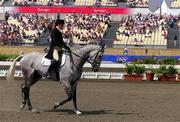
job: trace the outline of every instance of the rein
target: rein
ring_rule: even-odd
[[[74,55],[84,60],[85,61],[86,61],[92,65],[96,65],[96,62],[95,61],[91,62],[89,59],[90,59],[95,56],[95,60],[101,50],[102,53],[104,50],[105,45],[101,45],[103,46],[97,51],[99,52],[96,52],[93,56],[89,57],[90,58],[88,59],[86,59],[84,58],[75,53],[76,52],[71,51]]]
[[[86,59],[75,53],[76,52],[71,51],[74,55],[84,60],[85,61],[86,61],[92,65],[96,64],[94,63],[96,62],[92,62],[88,59]],[[97,55],[99,52],[99,50],[96,54],[95,52],[96,56],[97,56]]]

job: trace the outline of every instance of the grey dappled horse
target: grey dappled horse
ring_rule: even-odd
[[[67,94],[67,98],[63,100],[60,102],[54,104],[54,109],[55,109],[69,101],[73,100],[73,109],[76,114],[81,114],[81,113],[78,109],[76,103],[76,91],[77,85],[82,73],[82,68],[86,61],[88,61],[92,66],[92,70],[96,72],[99,68],[101,63],[101,59],[104,51],[104,46],[92,45],[87,45],[85,46],[72,49],[72,53],[66,52],[66,56],[67,56],[65,64],[61,67],[59,71],[60,77],[60,83],[62,83]],[[30,87],[38,81],[47,73],[48,67],[49,66],[45,66],[41,65],[41,61],[44,55],[44,54],[39,53],[35,52],[34,53],[30,53],[23,55],[18,56],[13,62],[10,67],[7,79],[8,80],[12,82],[14,80],[15,66],[16,62],[20,59],[20,64],[24,79],[25,79],[25,83],[21,85],[22,89],[22,105],[20,105],[20,107],[21,111],[25,106],[27,102],[29,111],[36,112],[38,111],[36,109],[32,109],[32,107],[29,96],[30,88]]]

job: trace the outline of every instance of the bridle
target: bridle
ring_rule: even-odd
[[[95,60],[99,54],[99,53],[103,53],[104,51],[104,49],[105,45],[103,45],[94,55],[86,59],[82,57],[76,53],[72,51],[71,52],[71,53],[80,58],[84,61],[86,62],[86,61],[92,65],[92,66],[96,66],[98,62]],[[93,61],[91,60],[94,56],[95,57]]]

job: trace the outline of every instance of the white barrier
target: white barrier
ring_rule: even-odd
[[[124,64],[110,63],[103,63],[102,62],[101,67],[106,68],[125,68],[125,65]],[[6,61],[0,61],[0,66],[9,66],[13,63],[12,62]],[[84,66],[85,68],[89,68],[92,67],[90,63],[85,63]],[[20,66],[20,63],[18,62],[17,61],[16,66]]]
[[[83,72],[81,78],[84,79],[123,79],[123,76],[124,72]],[[101,66],[101,68],[108,68],[106,69],[110,68],[113,69],[111,68],[118,69],[116,68],[123,69],[125,68],[125,64],[108,63],[107,63],[102,63]],[[7,75],[8,70],[2,70],[4,69],[0,70],[0,77],[6,77]],[[15,75],[13,76],[18,77],[23,77],[22,71],[20,70],[16,70],[15,73]],[[0,66],[10,66],[12,62],[0,62]],[[152,67],[156,69],[161,65],[145,65],[146,68]],[[84,67],[87,68],[91,68],[91,65],[89,63],[85,63]],[[175,68],[180,69],[180,65],[175,65]],[[16,66],[19,66],[19,62],[18,62]],[[155,79],[157,79],[157,76],[155,76]]]
[[[81,78],[84,79],[122,79],[122,77],[124,73],[112,72],[83,72]],[[22,71],[20,70],[16,70],[14,76],[15,77],[23,77]],[[7,75],[8,70],[0,70],[0,77],[6,77]]]
[[[115,63],[101,63],[101,68],[109,68],[120,69],[124,69],[125,68],[125,64]],[[145,66],[145,68],[147,68],[151,67],[156,69],[159,68],[160,65],[145,64],[146,65],[143,64],[141,64]],[[0,61],[0,67],[3,66],[10,66],[12,62]],[[83,67],[86,68],[91,68],[92,67],[91,64],[87,63],[85,63]],[[175,65],[174,64],[175,68],[180,69],[180,65]],[[19,66],[21,64],[18,62],[17,61],[16,66]]]
[[[23,77],[23,75],[21,70],[16,70],[14,76],[15,77]],[[0,77],[6,77],[7,75],[8,70],[0,70]]]
[[[123,78],[123,74],[125,73],[117,72],[84,72],[83,71],[82,76],[81,78],[88,79],[122,79]]]
[[[7,74],[6,75],[7,71],[8,70],[0,70],[0,77],[5,77]]]

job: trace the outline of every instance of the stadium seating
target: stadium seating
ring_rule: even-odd
[[[127,2],[128,6],[133,7],[148,7],[148,0],[128,0]]]
[[[98,3],[97,0],[76,0],[75,3],[76,6],[97,6],[95,5],[104,6],[116,6],[116,3],[113,2],[109,0],[100,0],[102,1]]]
[[[37,0],[36,2],[25,0],[12,0],[12,5],[21,6],[37,5],[47,5],[51,6],[52,5],[57,6],[55,5],[62,6],[63,5],[62,0],[59,1],[55,0]]]
[[[126,23],[121,24],[117,32],[116,33],[116,38],[114,42],[114,44],[123,45],[143,45],[150,46],[154,45],[163,46],[167,45],[167,40],[166,38],[167,34],[167,30],[165,29],[165,25],[161,24],[164,23],[165,19],[166,18],[159,20],[158,21],[158,25],[151,33],[147,33],[149,32],[148,28],[145,32],[146,33],[141,33],[137,32],[133,34],[132,34],[130,29],[126,29],[128,28],[123,25],[124,24]],[[141,26],[142,25],[134,25],[132,26],[137,26],[139,30]],[[142,21],[140,21],[140,23],[145,22],[144,20]],[[133,20],[135,17],[136,16],[133,16]]]
[[[74,43],[82,44],[93,43],[100,43],[101,40],[107,28],[110,21],[110,15],[108,14],[91,15],[77,14],[69,14],[65,16],[65,22],[66,22],[64,30],[64,36],[65,40],[69,40],[72,39]],[[5,44],[11,44],[11,40],[14,40],[9,38],[10,37],[14,34],[12,30],[16,30],[21,38],[21,43],[26,44],[34,44],[35,40],[36,40],[42,35],[45,33],[49,36],[53,25],[53,18],[51,17],[47,17],[42,15],[30,14],[25,14],[15,13],[13,12],[8,14],[10,15],[8,18],[7,22],[3,23],[2,28],[0,28],[0,35],[6,33],[4,34],[10,35],[8,36],[4,37],[6,42],[8,41],[8,43],[4,43]],[[7,29],[4,33],[3,28],[3,27],[7,27],[4,30]],[[0,44],[1,43],[5,42],[0,40]],[[46,37],[44,38],[48,38],[50,37]]]
[[[171,7],[178,8],[180,7],[180,1],[178,0],[173,0],[171,4]]]
[[[28,31],[23,28],[20,23],[20,21],[19,23],[17,19],[14,19],[10,20],[12,19],[8,20],[8,24],[11,24],[9,25],[13,24],[20,27],[20,33],[21,37],[23,37],[22,34],[23,30],[24,31],[26,36],[34,36],[34,34],[37,38],[37,31],[28,30]],[[24,43],[28,43],[31,44],[29,43],[34,43],[34,40],[28,39],[23,38]]]
[[[7,26],[9,27],[7,31],[11,32],[11,29],[16,30],[17,30],[21,37],[22,41],[21,43],[28,44],[34,44],[34,41],[39,38],[39,37],[43,32],[48,30],[49,25],[48,24],[51,24],[52,20],[52,18],[46,18],[46,16],[40,16],[33,14],[35,15],[27,15],[15,13],[10,13],[10,15],[7,21],[3,26]],[[47,21],[49,21],[49,22],[47,25]]]
[[[65,39],[66,38],[72,38],[70,39],[74,42],[72,43],[80,44],[95,43],[99,43],[99,41],[97,40],[101,40],[108,26],[108,24],[106,20],[107,19],[105,15],[100,15],[102,16],[96,15],[92,15],[94,16],[88,15],[84,15],[80,14],[76,15],[77,14],[69,14],[71,15],[67,15],[65,18],[67,25],[64,30]],[[94,22],[91,22],[92,21]]]

